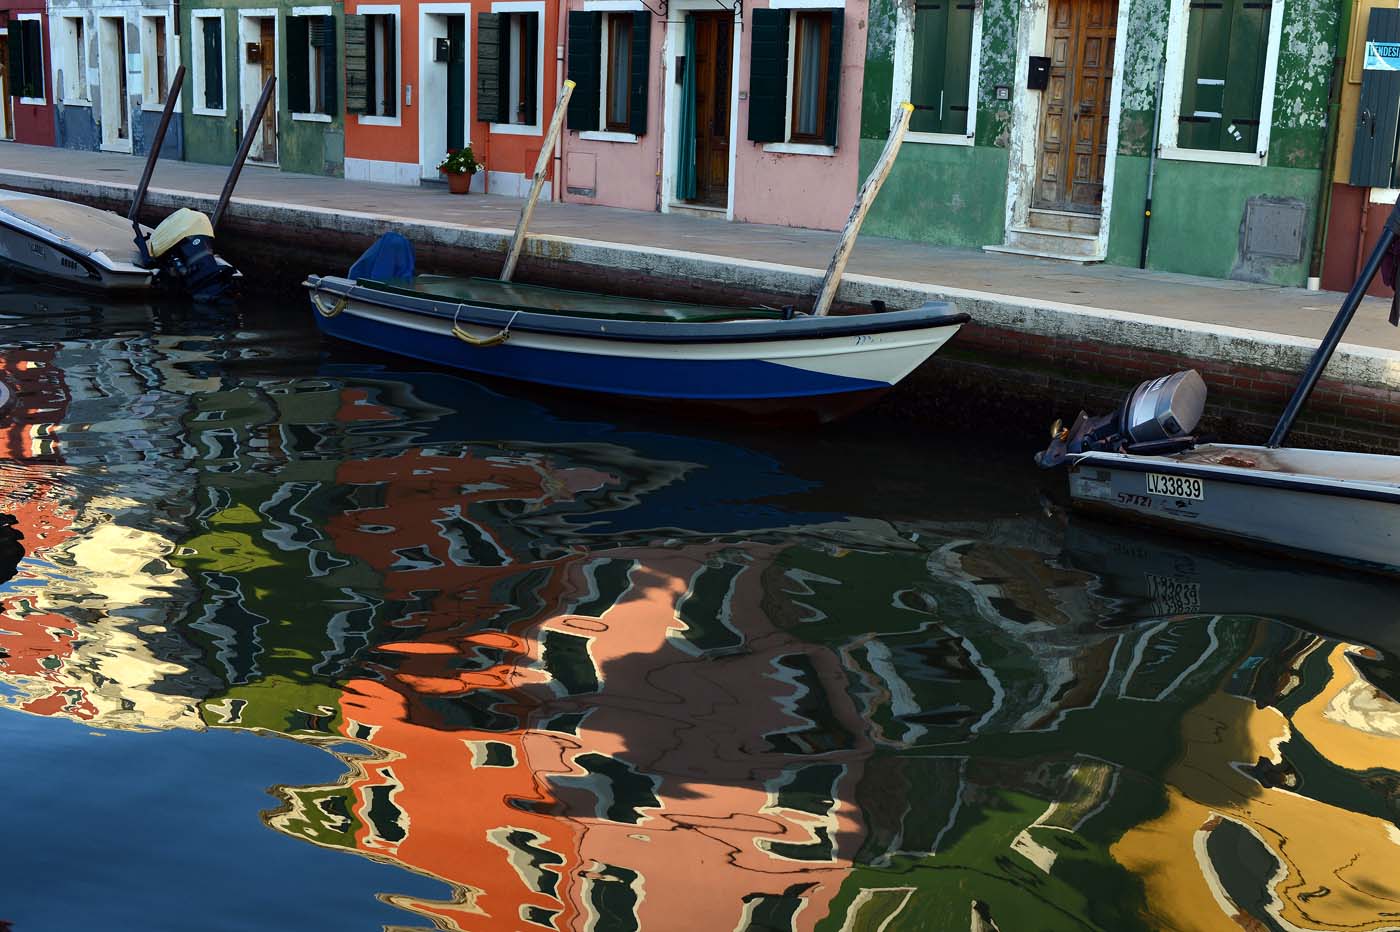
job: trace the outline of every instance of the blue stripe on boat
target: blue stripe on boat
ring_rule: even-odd
[[[815,372],[765,361],[724,360],[708,361],[609,356],[514,346],[508,343],[491,347],[475,347],[447,335],[431,333],[346,313],[330,318],[315,314],[319,328],[329,335],[363,345],[473,372],[562,387],[631,396],[696,400],[735,400],[823,396],[890,387],[889,383]]]

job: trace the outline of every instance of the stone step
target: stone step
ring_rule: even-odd
[[[1016,255],[1070,262],[1083,265],[1091,264],[1101,261],[1095,258],[1070,255],[1050,251],[1004,245],[987,245],[982,247],[984,252]]]
[[[1101,216],[1097,214],[1032,208],[1029,212],[1027,227],[1038,230],[1053,231],[1097,235],[1100,228]]]
[[[1101,261],[1097,237],[1093,235],[1049,230],[1039,230],[1022,227],[1014,227],[1008,231],[1005,243],[995,247],[983,247],[992,251],[1012,251],[1018,254],[1031,255],[1082,262]]]

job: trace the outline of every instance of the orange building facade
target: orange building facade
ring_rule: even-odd
[[[481,0],[475,3],[434,2],[394,3],[348,2],[346,34],[347,100],[350,104],[345,131],[345,177],[355,180],[412,185],[444,180],[437,167],[448,152],[469,145],[485,170],[472,177],[472,191],[519,196],[527,192],[562,83],[558,59],[559,7],[557,0]],[[552,197],[552,181],[542,195]]]

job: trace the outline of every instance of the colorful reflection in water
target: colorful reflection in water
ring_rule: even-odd
[[[1,570],[0,723],[8,745],[5,877],[0,916],[18,932],[135,919],[144,928],[192,928],[171,902],[200,910],[199,928],[431,928],[468,930],[1381,929],[1400,926],[1399,586],[1194,547],[1067,519],[1042,505],[1021,451],[968,455],[971,438],[886,440],[858,425],[824,437],[667,433],[554,411],[446,375],[331,353],[269,311],[242,324],[9,293],[0,374],[18,387],[21,405],[0,433]],[[123,839],[88,841],[91,859],[71,858],[71,837],[98,822]],[[54,900],[70,882],[84,882],[101,907]]]

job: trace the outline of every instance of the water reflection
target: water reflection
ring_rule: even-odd
[[[21,407],[4,434],[0,509],[14,516],[14,576],[0,588],[0,698],[13,709],[114,730],[241,730],[312,745],[335,757],[337,777],[308,785],[269,769],[263,823],[303,851],[343,852],[399,868],[404,883],[375,890],[409,926],[454,929],[946,929],[1218,928],[1383,929],[1400,922],[1400,885],[1391,869],[1400,841],[1400,737],[1394,583],[1259,561],[1045,513],[1018,461],[976,463],[906,443],[894,453],[921,460],[921,493],[881,497],[886,445],[855,437],[852,459],[785,472],[784,439],[665,435],[552,413],[440,373],[397,371],[339,357],[317,363],[314,336],[256,319],[233,334],[214,321],[164,320],[160,309],[127,309],[132,321],[70,310],[44,327],[22,308],[0,324],[16,348],[0,352],[0,375],[17,383]],[[866,495],[836,481],[859,458]],[[442,880],[447,895],[426,895],[410,874]],[[177,845],[220,844],[195,832]]]

